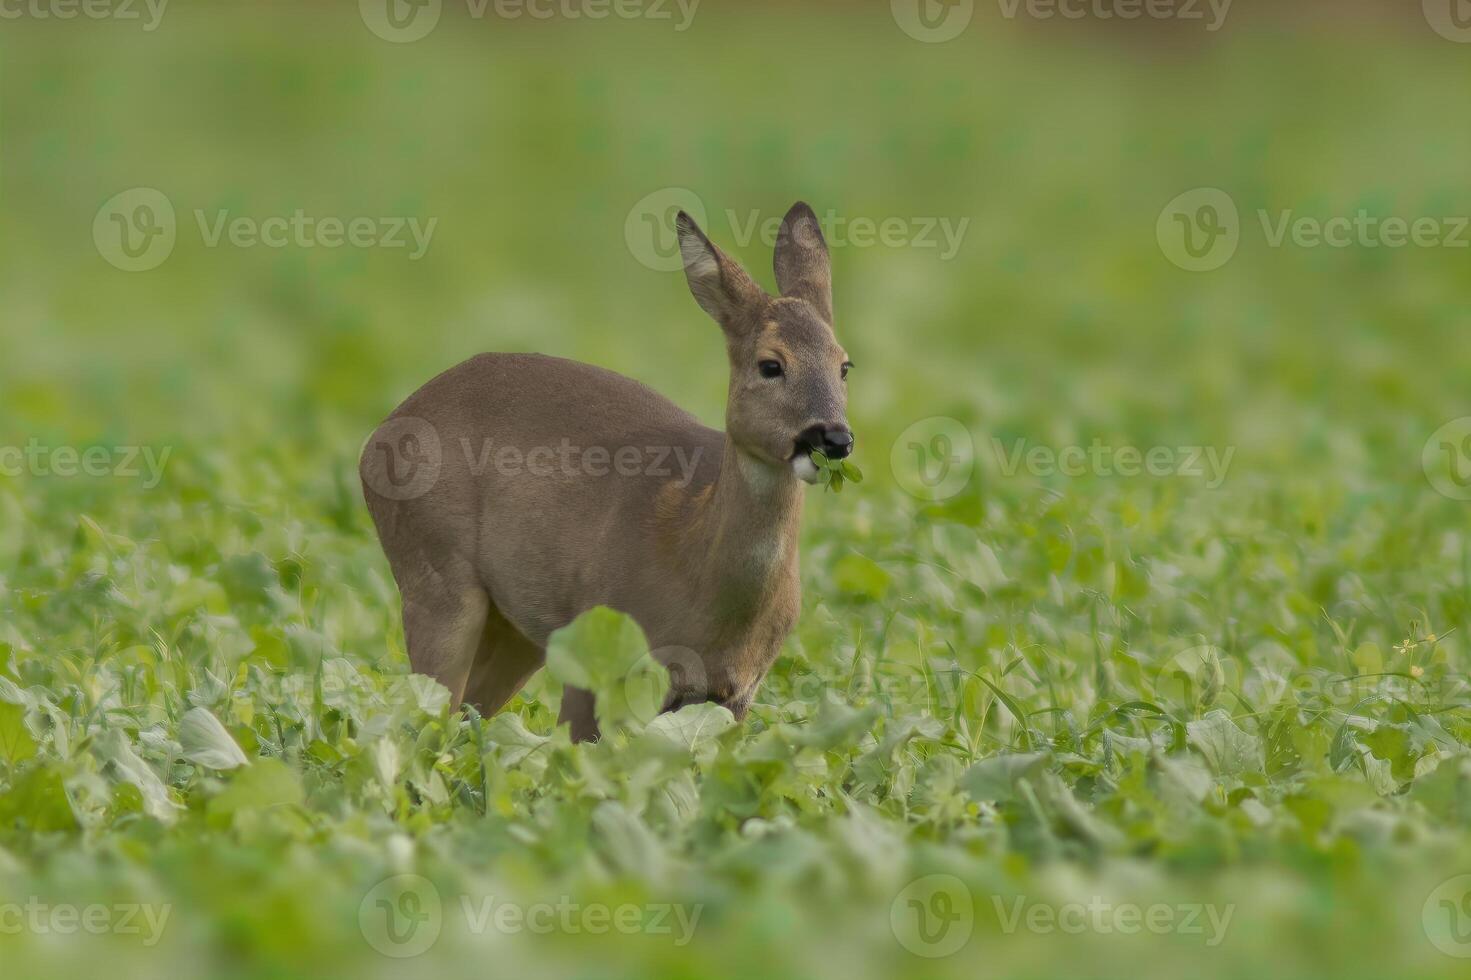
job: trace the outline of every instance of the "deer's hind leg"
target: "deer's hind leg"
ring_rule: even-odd
[[[521,633],[492,604],[489,609],[465,692],[465,701],[475,706],[483,717],[488,717],[498,711],[518,693],[531,677],[545,662],[545,652]]]

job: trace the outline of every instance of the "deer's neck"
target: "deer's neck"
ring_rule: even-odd
[[[803,503],[802,486],[788,468],[775,467],[742,453],[727,437],[718,478],[694,500],[684,549],[697,581],[714,592],[714,606],[739,616],[758,607],[784,582],[797,558],[797,544]]]

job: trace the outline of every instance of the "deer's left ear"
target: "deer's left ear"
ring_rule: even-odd
[[[715,246],[687,213],[679,211],[676,221],[677,234],[688,285],[699,305],[728,332],[735,331],[743,313],[765,295],[740,265]]]
[[[781,295],[806,300],[827,324],[832,325],[831,269],[828,249],[816,215],[805,202],[797,202],[787,213],[780,227],[774,254],[774,264],[777,286]]]

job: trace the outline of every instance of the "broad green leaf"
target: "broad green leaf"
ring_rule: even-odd
[[[1263,746],[1259,738],[1244,731],[1235,724],[1228,713],[1220,708],[1206,714],[1204,718],[1186,723],[1188,743],[1198,751],[1218,775],[1237,775],[1248,772],[1261,772],[1263,768]]]
[[[646,733],[664,738],[691,752],[712,741],[719,735],[735,726],[736,722],[731,712],[723,706],[708,702],[685,705],[677,711],[669,712],[659,715],[647,725]]]
[[[549,737],[536,734],[528,729],[520,715],[512,713],[500,713],[485,723],[485,738],[487,742],[498,747],[497,758],[502,766],[515,767],[533,753],[551,741]]]
[[[1449,824],[1455,826],[1471,825],[1471,756],[1460,754],[1441,759],[1434,770],[1416,779],[1408,795],[1412,799]]]
[[[180,721],[178,735],[184,758],[204,767],[217,770],[228,770],[248,764],[248,760],[235,741],[217,718],[204,707],[196,707],[187,712]]]
[[[38,833],[53,832],[68,832],[79,829],[79,823],[67,793],[62,770],[55,764],[34,765],[22,772],[8,789],[0,790],[0,834],[13,827],[24,828]]]
[[[450,692],[438,681],[423,674],[411,673],[396,678],[391,696],[395,702],[404,704],[412,711],[432,716],[440,715],[448,706],[450,699]]]
[[[243,814],[281,807],[299,806],[304,801],[304,795],[297,773],[278,759],[264,758],[249,766],[236,770],[228,785],[208,803],[208,812],[211,817],[228,823]]]
[[[369,750],[373,766],[373,772],[382,788],[391,793],[397,783],[402,764],[402,755],[396,742],[391,737],[383,737],[376,740]]]
[[[21,705],[0,701],[0,760],[12,767],[34,757],[37,751],[37,743],[26,723],[26,709]]]
[[[887,592],[892,580],[890,574],[874,561],[863,555],[856,553],[848,553],[837,561],[833,569],[834,582],[840,590],[872,599],[881,599]]]
[[[594,832],[604,854],[614,866],[626,874],[634,874],[657,881],[663,876],[669,857],[664,843],[632,812],[622,804],[614,801],[605,801],[597,806],[592,817]]]
[[[642,630],[630,616],[601,606],[582,614],[569,625],[554,632],[549,639],[547,649],[547,668],[553,678],[563,684],[592,691],[596,700],[596,715],[600,726],[618,726],[652,721],[652,715],[644,701],[649,679],[658,677],[664,670],[649,656],[648,645]]]
[[[821,702],[816,718],[792,732],[792,740],[795,744],[824,749],[855,745],[862,736],[871,731],[874,722],[883,710],[878,704],[870,704],[858,709],[828,693]]]
[[[961,778],[961,786],[972,798],[985,801],[1008,802],[1016,799],[1017,783],[1023,779],[1035,780],[1045,769],[1049,757],[1045,753],[1034,752],[1030,753],[1002,753],[979,761],[966,771]]]
[[[99,740],[96,751],[106,770],[117,780],[133,785],[142,796],[145,812],[156,819],[168,823],[175,819],[180,808],[170,797],[167,788],[149,764],[135,752],[125,733],[119,729],[112,729]]]
[[[1156,755],[1154,762],[1158,770],[1162,792],[1192,805],[1199,804],[1215,785],[1215,780],[1210,771],[1194,757],[1183,753],[1178,756]]]

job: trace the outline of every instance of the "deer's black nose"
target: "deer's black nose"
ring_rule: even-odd
[[[797,441],[800,447],[808,451],[816,450],[821,452],[830,459],[843,459],[851,453],[854,440],[851,430],[845,425],[814,425],[803,431]]]
[[[851,454],[854,441],[853,433],[846,425],[823,427],[821,439],[821,448],[824,454],[832,459],[842,459]]]

